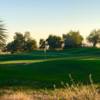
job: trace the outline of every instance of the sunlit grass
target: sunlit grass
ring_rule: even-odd
[[[99,100],[100,98],[100,90],[99,86],[95,85],[83,86],[82,84],[81,86],[77,85],[76,86],[72,85],[73,86],[66,86],[65,88],[61,89],[56,89],[56,88],[53,90],[46,90],[48,89],[42,90],[21,90],[23,89],[19,90],[21,89],[15,90],[11,90],[3,89],[5,90],[0,90],[0,93],[4,93],[0,95],[0,100]]]
[[[6,61],[0,61],[0,64],[25,64],[36,63],[50,61],[63,60],[88,60],[86,61],[91,60],[100,60],[100,57],[92,56],[80,56],[76,57],[64,57],[60,58],[62,57],[54,58],[47,58],[39,60],[33,60],[35,59],[31,60],[16,60],[8,61],[10,60]]]
[[[1,61],[0,64],[28,64],[33,63],[44,62],[46,60],[17,60],[15,61]]]

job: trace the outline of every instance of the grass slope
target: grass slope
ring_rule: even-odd
[[[30,86],[34,88],[52,88],[55,83],[57,85],[55,86],[61,87],[61,83],[62,81],[66,83],[72,83],[70,78],[69,77],[70,73],[75,83],[79,82],[83,82],[85,84],[89,83],[89,75],[91,74],[94,81],[94,83],[100,83],[100,49],[92,48],[81,48],[79,49],[70,49],[63,51],[49,51],[47,52],[47,56],[44,55],[43,51],[34,51],[30,53],[17,54],[9,55],[0,55],[0,85],[1,87],[10,86]]]

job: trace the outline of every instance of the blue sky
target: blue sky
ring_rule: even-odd
[[[0,18],[3,19],[6,24],[8,31],[9,38],[10,40],[16,31],[21,32],[30,31],[35,39],[46,38],[49,34],[53,34],[60,35],[63,33],[67,33],[70,30],[80,30],[80,31],[83,36],[87,36],[91,30],[100,28],[100,0],[0,0]]]

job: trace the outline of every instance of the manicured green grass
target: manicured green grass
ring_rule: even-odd
[[[89,76],[91,73],[94,83],[100,83],[100,49],[92,48],[81,48],[79,49],[70,49],[62,51],[47,51],[47,55],[45,56],[43,52],[44,51],[34,51],[30,53],[26,53],[9,55],[0,55],[0,85],[1,87],[16,86],[23,86],[37,88],[52,88],[54,84],[58,87],[59,87],[63,86],[60,84],[63,82],[71,84],[72,82],[69,76],[70,74],[74,80],[75,83],[81,82],[85,84],[89,84],[90,83],[89,78]]]

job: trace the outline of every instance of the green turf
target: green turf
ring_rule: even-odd
[[[30,86],[34,88],[40,88],[53,87],[53,84],[55,84],[60,87],[62,81],[66,83],[71,83],[71,79],[69,77],[70,73],[75,83],[80,82],[84,83],[85,84],[90,83],[89,80],[89,76],[91,73],[94,83],[100,83],[100,49],[92,48],[80,48],[78,49],[70,49],[62,51],[47,51],[47,55],[45,56],[43,51],[34,51],[30,53],[26,53],[9,55],[0,55],[0,85],[1,87],[10,86]]]

